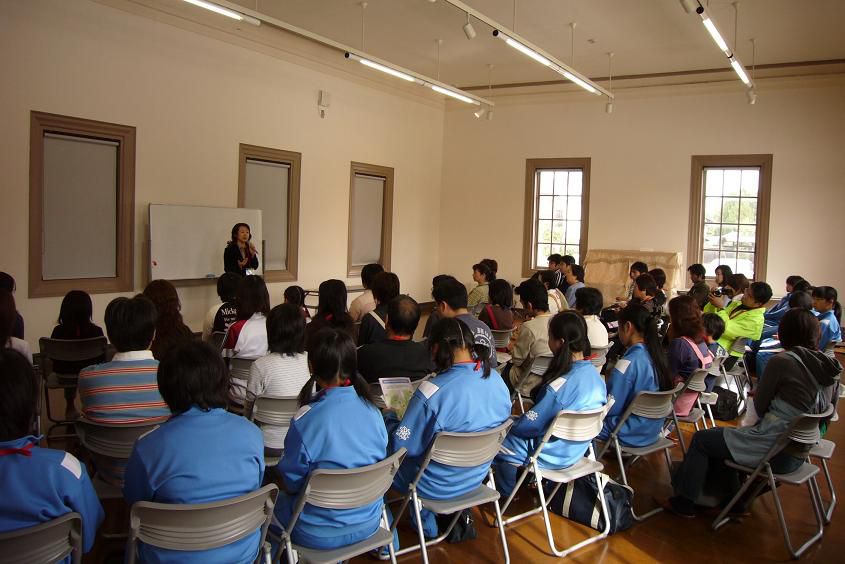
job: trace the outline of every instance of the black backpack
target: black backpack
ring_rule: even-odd
[[[718,395],[717,401],[713,409],[713,414],[715,418],[724,421],[734,421],[738,416],[738,395],[733,391],[717,386],[712,391]]]

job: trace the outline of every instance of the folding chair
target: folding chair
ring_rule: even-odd
[[[57,389],[69,389],[77,386],[79,374],[58,374],[53,371],[53,361],[74,362],[103,358],[106,356],[108,345],[106,337],[102,336],[88,339],[70,340],[51,339],[43,337],[39,339],[39,344],[41,359],[40,366],[44,384],[44,393],[47,419],[52,423],[46,433],[48,441],[52,438],[66,438],[73,437],[74,433],[52,434],[55,429],[62,426],[72,426],[74,421],[62,418],[58,419],[53,416],[50,403],[50,390]]]
[[[649,445],[641,447],[633,447],[622,444],[619,439],[619,434],[628,418],[633,415],[649,419],[664,421],[668,417],[674,414],[673,406],[676,389],[659,392],[640,392],[628,406],[616,427],[599,450],[597,457],[601,458],[612,445],[615,450],[623,484],[630,487],[627,478],[623,454],[632,456],[629,466],[641,457],[657,452],[663,451],[669,469],[671,474],[671,458],[668,451],[674,447],[674,442],[660,434],[655,437],[655,442]],[[658,507],[640,516],[632,509],[632,513],[635,519],[642,521],[662,511],[662,508]]]
[[[221,352],[224,344],[226,333],[225,331],[216,331],[212,332],[209,343],[216,351]]]
[[[529,369],[522,377],[515,387],[511,400],[519,402],[520,412],[525,414],[524,404],[524,400],[530,398],[521,392],[522,386],[525,384],[532,374],[536,376],[542,376],[548,368],[553,358],[553,354],[549,353],[540,355],[533,359],[532,363]]]
[[[681,431],[678,425],[681,422],[693,424],[696,431],[700,430],[699,423],[703,420],[705,428],[707,427],[703,409],[700,400],[700,393],[706,391],[705,379],[709,373],[707,369],[697,369],[691,374],[687,380],[676,387],[676,396],[673,402],[673,419],[675,423],[680,444],[685,456],[686,450],[685,440]],[[686,416],[679,416],[674,411],[674,403],[687,392],[698,393],[695,404],[698,407],[693,407]]]
[[[255,398],[254,406],[251,413],[245,415],[251,421],[257,422],[260,427],[268,426],[281,428],[285,429],[285,435],[290,426],[291,422],[299,407],[297,397],[287,398],[275,398],[262,396]],[[267,457],[265,454],[265,466],[275,466],[279,461],[281,457]]]
[[[747,395],[745,387],[747,382],[750,388],[751,382],[750,377],[748,373],[745,361],[745,353],[751,351],[748,347],[749,339],[744,337],[738,337],[732,344],[730,348],[730,352],[737,352],[743,356],[738,357],[735,364],[730,370],[726,370],[724,366],[724,360],[722,366],[722,372],[725,378],[726,382],[732,377],[737,389],[739,409],[738,413],[741,417],[747,409]]]
[[[712,412],[711,406],[715,406],[718,400],[718,395],[714,392],[707,392],[705,387],[705,391],[699,392],[699,403],[706,409],[707,415],[710,419],[711,427],[717,427],[715,418]],[[724,378],[723,373],[723,364],[727,357],[715,357],[710,365],[707,369],[708,375],[718,378]],[[706,385],[706,377],[705,382]]]
[[[141,501],[132,505],[130,515],[130,528],[126,548],[126,559],[129,564],[135,564],[137,557],[137,545],[139,541],[147,545],[177,551],[202,551],[221,547],[242,539],[260,529],[261,533],[259,542],[256,547],[258,555],[256,562],[261,559],[262,549],[266,560],[270,558],[269,545],[265,545],[267,530],[271,521],[278,488],[275,484],[268,484],[260,489],[236,498],[200,504],[171,504]]]
[[[452,499],[438,500],[420,497],[417,492],[417,486],[431,461],[449,466],[467,468],[490,464],[496,455],[513,421],[509,419],[502,424],[490,430],[470,433],[460,433],[444,432],[438,433],[421,464],[418,473],[409,485],[408,493],[402,498],[402,504],[394,519],[392,530],[396,527],[402,514],[410,501],[416,518],[419,544],[404,548],[395,553],[397,557],[421,549],[424,564],[429,564],[427,547],[440,543],[451,533],[463,510],[489,503],[494,505],[505,557],[505,564],[509,564],[510,558],[499,502],[500,495],[496,489],[492,469],[488,468],[489,485],[481,484],[474,490]],[[428,541],[425,540],[421,514],[421,509],[426,509],[440,515],[455,514],[445,532],[436,538]]]
[[[829,504],[824,509],[823,514],[826,525],[831,522],[833,513],[837,502],[834,486],[827,461],[832,459],[836,444],[832,441],[824,439],[820,439],[818,443],[811,448],[808,458],[808,462],[813,458],[819,459],[822,465],[822,470],[825,476],[826,481],[831,498]],[[821,497],[819,501],[823,502]]]
[[[549,427],[521,473],[512,492],[501,508],[503,514],[509,507],[518,489],[531,472],[537,479],[540,506],[515,516],[505,519],[503,524],[507,525],[542,512],[549,544],[553,554],[559,557],[565,557],[573,552],[608,536],[611,522],[602,487],[597,488],[602,513],[597,518],[605,518],[605,529],[600,533],[564,549],[559,549],[555,546],[547,505],[554,497],[562,485],[591,474],[595,476],[597,485],[603,484],[600,475],[604,466],[595,459],[593,444],[589,444],[586,456],[568,468],[555,470],[541,468],[538,464],[538,459],[544,447],[552,437],[563,440],[578,441],[591,441],[601,432],[605,416],[613,402],[611,397],[608,404],[598,409],[583,411],[560,411]],[[547,501],[542,483],[543,479],[556,483]]]
[[[71,554],[73,564],[80,564],[82,560],[82,519],[80,514],[73,512],[34,526],[7,532],[0,532],[0,554],[4,564],[59,563]]]
[[[507,351],[507,347],[510,341],[513,331],[512,329],[504,330],[495,330],[491,329],[495,347],[497,352],[497,361],[500,367],[501,367],[511,360],[511,355]]]
[[[805,444],[816,444],[819,439],[819,422],[833,413],[833,407],[829,406],[822,414],[804,414],[793,419],[788,428],[783,432],[769,451],[755,468],[744,466],[731,460],[726,460],[725,465],[748,475],[741,487],[712,523],[711,528],[716,531],[731,519],[726,515],[747,491],[751,489],[750,499],[754,499],[767,483],[770,487],[786,546],[793,558],[798,559],[808,548],[822,537],[824,527],[823,512],[820,493],[815,478],[819,471],[818,467],[806,461],[795,471],[788,474],[775,474],[770,465],[771,459],[780,452],[791,440]],[[797,486],[806,485],[809,493],[814,515],[817,523],[817,532],[797,549],[793,548],[777,488],[780,483]],[[762,475],[767,478],[767,482],[761,482],[752,489],[757,477]]]
[[[229,388],[238,387],[242,385],[245,390],[250,374],[251,367],[255,359],[233,357],[229,359]],[[230,400],[228,410],[233,413],[240,415],[244,415],[243,405],[238,405],[232,397],[230,392]],[[238,380],[243,382],[243,384],[234,384],[232,380]]]
[[[606,347],[592,347],[592,354],[589,358],[590,362],[596,367],[600,374],[605,363],[607,355],[611,347],[609,343]]]
[[[832,358],[835,358],[835,349],[839,342],[837,341],[830,341],[825,347],[823,351],[824,354]]]

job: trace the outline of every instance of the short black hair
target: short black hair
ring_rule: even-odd
[[[725,330],[725,322],[718,314],[712,313],[704,313],[702,316],[702,321],[705,331],[705,333],[715,340],[717,340],[721,338]]]
[[[543,270],[539,272],[539,281],[544,284],[550,289],[554,288],[555,286],[556,271],[552,270]]]
[[[239,283],[236,295],[237,309],[237,316],[239,320],[248,320],[256,313],[261,313],[267,316],[270,311],[270,303],[269,294],[264,280],[261,276],[255,275],[250,275],[241,279]]]
[[[802,276],[798,275],[791,275],[786,278],[786,284],[794,287],[795,284],[804,279]]]
[[[371,263],[364,266],[361,271],[361,276],[362,284],[365,289],[369,289],[372,285],[374,279],[377,274],[384,272],[384,269],[382,265],[377,263]]]
[[[793,292],[811,292],[813,288],[810,282],[805,279],[797,281],[793,286]]]
[[[492,270],[487,264],[482,262],[472,265],[473,270],[484,276],[486,281],[489,283],[496,279],[495,274]]]
[[[380,304],[387,303],[400,294],[400,281],[397,275],[391,272],[380,272],[373,278],[371,288],[374,299]]]
[[[778,336],[781,343],[787,350],[799,346],[813,350],[817,349],[820,335],[820,325],[818,319],[809,310],[801,308],[793,308],[786,312],[780,322],[778,329]]]
[[[111,301],[106,308],[104,318],[109,341],[113,344],[118,352],[124,352],[148,349],[154,337],[157,318],[157,311],[155,306],[149,298],[139,294],[132,298],[119,297]]]
[[[697,263],[689,266],[687,270],[690,273],[695,275],[700,278],[705,277],[706,273],[706,268],[701,264]]]
[[[756,303],[764,305],[771,299],[773,292],[769,284],[762,282],[754,282],[749,286],[748,291]]]
[[[575,295],[576,301],[576,305],[575,309],[585,315],[596,315],[600,314],[603,304],[603,295],[597,288],[587,287],[583,287],[576,290]]]
[[[0,272],[0,289],[5,290],[11,293],[15,292],[16,288],[16,283],[14,278],[9,274],[5,272]]]
[[[520,296],[521,301],[526,305],[530,303],[535,310],[542,311],[549,311],[548,292],[541,282],[530,279],[522,282],[516,289],[516,293]]]
[[[808,292],[800,291],[802,292],[795,292],[793,291],[788,301],[789,308],[803,308],[808,310],[812,310],[812,295]]]
[[[0,410],[0,441],[6,442],[32,434],[32,426],[36,413],[36,408],[38,397],[36,382],[33,369],[28,359],[18,352],[9,348],[0,348]]]
[[[298,305],[288,303],[284,303],[273,308],[267,318],[266,323],[268,350],[273,353],[278,353],[284,355],[291,355],[304,352],[305,320]]]
[[[486,264],[495,276],[498,272],[498,262],[494,259],[485,258],[478,262],[481,264]]]
[[[655,297],[658,292],[658,286],[653,276],[646,272],[640,275],[634,282],[638,289],[643,292],[648,296]]]
[[[158,367],[157,380],[159,392],[173,414],[184,413],[194,406],[206,411],[215,408],[225,408],[227,404],[229,378],[222,358],[219,353],[206,343],[194,340],[187,340],[174,345],[164,355]]]
[[[297,285],[293,285],[286,288],[283,294],[283,297],[288,303],[300,306],[304,306],[305,298],[305,292],[303,288]]]
[[[583,283],[584,281],[585,271],[583,266],[576,264],[571,264],[571,270],[572,274],[576,277],[577,280]]]
[[[648,272],[648,267],[645,262],[640,261],[636,261],[631,264],[629,271],[636,271],[643,274]]]
[[[61,304],[58,322],[64,326],[79,328],[85,326],[91,322],[93,306],[90,295],[83,291],[79,290],[70,290],[64,297]]]
[[[432,293],[434,300],[438,303],[444,303],[453,310],[463,309],[467,308],[468,298],[466,287],[460,282],[452,277],[440,280],[434,287]]]
[[[509,282],[503,279],[497,279],[489,285],[489,297],[491,305],[498,305],[504,309],[508,309],[512,307],[513,303],[513,287]]]
[[[386,324],[396,335],[407,336],[412,336],[416,330],[420,320],[421,312],[418,304],[412,297],[405,295],[399,295],[388,302]]]
[[[666,274],[664,270],[660,268],[655,268],[648,272],[654,279],[658,289],[662,289],[665,285],[666,281]]]
[[[577,263],[574,257],[570,255],[563,255],[561,259],[561,263],[571,266]]]
[[[552,262],[556,264],[561,264],[563,261],[563,256],[557,253],[552,253],[554,254],[549,255],[547,259],[547,262]]]
[[[232,272],[223,273],[218,279],[217,284],[217,294],[223,302],[229,302],[235,299],[238,286],[242,278],[240,275]]]

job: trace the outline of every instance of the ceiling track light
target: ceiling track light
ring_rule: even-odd
[[[466,22],[463,26],[463,30],[468,40],[471,40],[475,38],[477,34],[470,20],[470,15],[468,12],[466,15]]]
[[[731,67],[743,83],[750,89],[754,88],[754,84],[736,55],[726,42],[720,33],[714,21],[699,1],[692,2],[684,0],[681,0],[681,4],[688,13],[695,12],[701,19],[704,26],[713,40],[721,51],[725,54]],[[696,5],[693,10],[690,10],[694,3]],[[736,9],[736,2],[734,6]]]
[[[205,0],[183,0],[186,2],[193,5],[232,19],[245,22],[258,27],[261,23],[259,20],[236,11]]]

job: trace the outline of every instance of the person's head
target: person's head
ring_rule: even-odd
[[[432,280],[432,289],[440,283],[446,280],[454,279],[454,277],[450,275],[444,274],[441,274],[434,276]]]
[[[637,304],[631,304],[620,311],[618,318],[619,325],[618,334],[621,341],[627,348],[640,343],[644,344],[649,354],[657,377],[657,382],[662,392],[673,388],[673,383],[659,333],[660,316],[656,313],[651,313],[644,306]]]
[[[304,306],[305,302],[305,291],[302,287],[295,285],[286,288],[283,294],[284,303],[299,306]]]
[[[473,361],[481,362],[484,370],[483,375],[486,379],[490,374],[490,349],[492,342],[488,345],[476,344],[474,335],[468,326],[461,319],[447,317],[440,320],[432,327],[431,332],[427,340],[429,349],[437,372],[441,373],[451,368],[455,363]]]
[[[666,282],[666,274],[664,270],[660,268],[655,268],[648,272],[652,277],[654,279],[657,286],[658,290],[663,290]]]
[[[395,273],[389,272],[383,272],[376,275],[373,280],[371,289],[373,294],[374,300],[379,304],[385,304],[400,294],[400,282],[398,277]]]
[[[814,350],[818,348],[820,333],[820,325],[818,319],[808,310],[800,308],[795,308],[787,311],[781,320],[778,329],[778,337],[783,347],[788,350],[797,347],[802,347]]]
[[[557,270],[563,263],[563,256],[557,253],[552,253],[554,254],[549,255],[547,259],[548,263],[548,270]]]
[[[544,285],[538,281],[529,279],[521,283],[516,289],[516,293],[519,297],[522,305],[529,313],[541,313],[549,311],[548,293]]]
[[[318,314],[324,317],[330,316],[338,317],[346,313],[347,309],[347,289],[343,281],[335,279],[330,279],[322,282],[318,288]]]
[[[474,281],[478,284],[482,284],[491,282],[495,280],[495,276],[489,267],[489,266],[483,263],[478,263],[473,265],[473,270],[472,277]]]
[[[573,361],[583,359],[591,354],[590,345],[587,335],[587,328],[583,317],[572,311],[565,311],[557,314],[550,320],[548,330],[548,340],[549,348],[554,356],[542,378],[542,386],[569,372]]]
[[[0,347],[5,347],[13,333],[16,319],[16,307],[14,298],[11,292],[5,289],[0,289]]]
[[[497,279],[491,283],[489,289],[489,297],[491,305],[497,305],[504,309],[511,309],[513,302],[513,295],[514,291],[512,286],[508,281],[501,279]]]
[[[824,313],[833,309],[836,319],[841,323],[841,306],[838,300],[838,293],[836,289],[830,286],[818,286],[812,290],[813,306],[819,313]]]
[[[569,266],[566,275],[566,282],[571,285],[579,282],[583,283],[585,274],[584,268],[581,265],[575,264]]]
[[[603,306],[603,296],[598,288],[584,287],[576,290],[575,294],[576,302],[575,310],[584,315],[599,315]]]
[[[311,378],[302,389],[299,396],[300,406],[310,403],[312,396],[311,392],[314,381],[323,389],[341,386],[353,386],[359,398],[372,404],[373,399],[369,391],[369,386],[357,373],[357,353],[355,344],[351,336],[345,332],[326,327],[314,334],[308,357],[308,361],[311,371]]]
[[[706,268],[701,264],[697,263],[688,267],[688,272],[690,276],[690,281],[694,284],[705,280],[706,274]]]
[[[222,274],[218,279],[217,284],[217,294],[222,302],[230,302],[235,300],[238,287],[242,278],[240,275],[230,272]]]
[[[791,275],[786,278],[785,284],[787,293],[791,293],[794,289],[795,284],[803,279],[803,277],[798,275]]]
[[[174,345],[164,355],[158,367],[157,378],[159,392],[173,414],[181,414],[194,407],[206,411],[217,408],[226,408],[227,404],[229,378],[221,356],[208,344],[192,340],[187,340]]]
[[[173,284],[166,280],[160,279],[149,283],[143,291],[143,295],[153,302],[156,307],[158,322],[168,324],[177,319],[181,322],[181,305],[177,291]]]
[[[231,233],[231,242],[234,243],[247,244],[251,239],[251,233],[250,226],[245,223],[236,223],[233,227]]]
[[[645,301],[656,296],[658,292],[658,287],[654,278],[649,273],[644,273],[637,276],[634,280],[633,297],[640,299],[641,301]]]
[[[241,280],[236,293],[237,317],[240,320],[246,320],[251,318],[254,314],[260,313],[266,316],[270,313],[270,303],[269,294],[264,280],[261,276],[255,275],[250,275],[245,277]]]
[[[13,294],[16,290],[16,283],[14,278],[9,274],[5,272],[0,272],[0,290],[5,290]]]
[[[636,280],[639,276],[648,272],[648,268],[645,262],[637,261],[632,263],[629,270],[629,276],[631,280]]]
[[[452,277],[442,279],[434,286],[432,294],[434,300],[437,304],[438,309],[443,316],[450,317],[462,313],[467,309],[468,298],[466,288],[462,283]]]
[[[771,298],[773,293],[771,288],[766,282],[753,282],[743,294],[742,303],[743,305],[749,308],[756,308],[765,307],[768,302]]]
[[[15,350],[6,348],[0,348],[0,399],[0,442],[10,441],[24,437],[32,433],[38,399],[38,390],[32,366],[27,358]]]
[[[720,287],[723,286],[728,278],[734,274],[730,266],[725,264],[717,266],[715,270],[715,281],[716,285]]]
[[[704,328],[706,338],[708,342],[714,342],[719,340],[722,336],[725,330],[725,322],[718,314],[712,313],[704,313],[702,316],[702,321]]]
[[[678,296],[669,301],[669,312],[671,324],[670,328],[673,338],[686,337],[696,342],[704,341],[704,328],[702,320],[702,311],[697,302],[694,298],[688,295]]]
[[[145,350],[149,348],[154,338],[157,319],[156,307],[150,299],[142,295],[138,295],[132,298],[119,297],[111,301],[106,308],[104,317],[106,329],[109,340],[118,352]]]
[[[813,288],[810,282],[804,279],[803,279],[793,284],[793,292],[806,292],[811,293]]]
[[[79,328],[85,326],[91,322],[93,307],[90,295],[83,291],[79,290],[72,290],[65,295],[61,303],[58,323],[62,325],[74,328]]]
[[[788,308],[801,308],[810,310],[813,309],[813,297],[809,292],[805,292],[791,292],[788,302]]]
[[[568,270],[568,268],[577,263],[574,257],[570,255],[564,255],[561,260],[562,264],[561,266],[563,270]]]
[[[544,270],[540,272],[539,279],[548,291],[549,290],[553,289],[557,286],[555,286],[556,270]]]
[[[746,276],[740,273],[737,273],[732,275],[726,280],[724,285],[732,289],[735,295],[744,294],[750,286],[750,282]]]
[[[267,318],[266,323],[268,350],[273,353],[288,355],[304,352],[304,342],[305,322],[299,306],[293,304],[285,303],[273,308]]]
[[[389,334],[395,336],[412,337],[418,326],[421,314],[420,308],[417,302],[409,296],[405,295],[399,295],[388,302],[386,325]]]
[[[377,263],[371,263],[364,266],[361,271],[361,276],[362,284],[365,289],[371,289],[375,276],[385,271],[382,265]]]
[[[498,263],[495,259],[485,258],[480,261],[481,264],[485,264],[490,270],[494,277],[495,278],[498,272]]]

